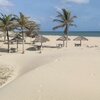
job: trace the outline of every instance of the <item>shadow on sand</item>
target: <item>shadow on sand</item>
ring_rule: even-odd
[[[30,47],[25,50],[32,51],[37,51],[35,47]]]
[[[35,46],[27,48],[26,50],[32,51],[36,51],[41,50],[36,48],[37,45],[35,45]],[[42,48],[59,48],[56,46],[42,46]]]
[[[41,46],[44,48],[59,48],[56,46]]]
[[[8,49],[2,48],[0,48],[0,52],[4,52],[8,53]]]

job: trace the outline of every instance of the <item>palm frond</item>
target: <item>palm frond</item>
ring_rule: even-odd
[[[53,27],[53,30],[55,30],[59,28],[61,28],[65,26],[65,24],[63,24]]]
[[[64,9],[62,9],[64,18],[67,20],[68,18],[68,14],[66,10]]]
[[[52,20],[55,22],[59,22],[63,23],[65,21],[57,19],[56,19]]]
[[[77,16],[72,16],[70,19],[70,21],[74,21],[75,18],[77,18]]]
[[[59,19],[65,20],[64,15],[60,12],[57,11],[58,15],[55,17],[61,18]]]
[[[63,9],[62,8],[63,14],[66,20],[69,20],[71,16],[71,12],[69,10]]]
[[[77,25],[75,24],[70,24],[68,25],[77,27]]]

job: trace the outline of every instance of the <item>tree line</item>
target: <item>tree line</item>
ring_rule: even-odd
[[[5,38],[7,38],[8,48],[8,52],[10,52],[10,48],[9,35],[9,31],[19,31],[22,36],[22,40],[23,40],[22,44],[23,44],[22,48],[22,52],[23,54],[25,50],[24,49],[25,32],[28,31],[28,34],[26,35],[30,35],[34,30],[34,32],[39,30],[40,29],[38,24],[34,21],[30,20],[30,17],[25,16],[24,14],[20,12],[18,17],[18,15],[11,14],[7,15],[2,13],[0,15],[0,31],[3,31],[4,33]]]
[[[25,51],[24,48],[25,33],[26,31],[27,35],[31,35],[32,32],[36,33],[36,32],[40,30],[39,24],[38,24],[34,21],[30,20],[30,17],[25,16],[24,14],[20,12],[19,15],[10,14],[8,15],[1,13],[0,14],[0,31],[3,31],[5,35],[5,38],[7,38],[8,44],[8,53],[10,49],[9,36],[9,31],[15,30],[16,31],[20,31],[20,33],[22,36],[22,41],[23,39],[22,45],[23,43],[22,50],[23,55]],[[66,43],[66,47],[67,45],[68,35],[69,31],[69,27],[72,26],[77,26],[73,23],[75,18],[77,18],[76,16],[72,16],[70,11],[65,9],[62,9],[61,12],[57,11],[57,15],[55,19],[53,19],[54,22],[58,22],[58,25],[54,27],[53,26],[53,30],[60,28],[63,28],[64,29],[63,33],[65,33],[62,35],[67,36]]]

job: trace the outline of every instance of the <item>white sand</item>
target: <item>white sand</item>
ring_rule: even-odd
[[[17,74],[16,78],[8,84],[0,89],[0,100],[100,100],[100,38],[94,37],[88,37],[89,41],[83,41],[83,43],[82,47],[74,47],[74,41],[69,41],[68,46],[68,48],[64,47],[59,49],[55,48],[43,48],[42,53],[40,54],[36,51],[27,51],[26,49],[26,53],[23,55],[19,53],[16,54],[12,53],[9,54],[5,53],[1,53],[0,60],[0,64],[2,63],[13,66],[15,67],[15,71]],[[56,46],[57,43],[62,43],[54,41],[60,36],[47,36],[50,40],[51,41],[43,45]],[[31,45],[25,45],[26,48],[30,46]],[[70,37],[72,39],[76,37]],[[88,45],[89,47],[86,46]]]

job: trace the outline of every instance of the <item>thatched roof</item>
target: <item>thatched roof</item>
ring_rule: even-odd
[[[79,36],[74,39],[72,40],[77,41],[79,41],[83,40],[84,41],[88,41],[88,39],[83,36]]]
[[[10,42],[14,42],[19,41],[17,42],[22,42],[23,40],[21,37],[17,36],[14,37],[14,38],[10,40]]]
[[[64,35],[65,36],[62,36],[56,40],[59,41],[63,41],[67,40],[67,37],[69,41],[70,40],[72,40],[66,36]]]
[[[36,37],[35,35],[35,39],[34,42],[43,42],[41,43],[49,41],[49,39],[41,35],[37,35]]]

